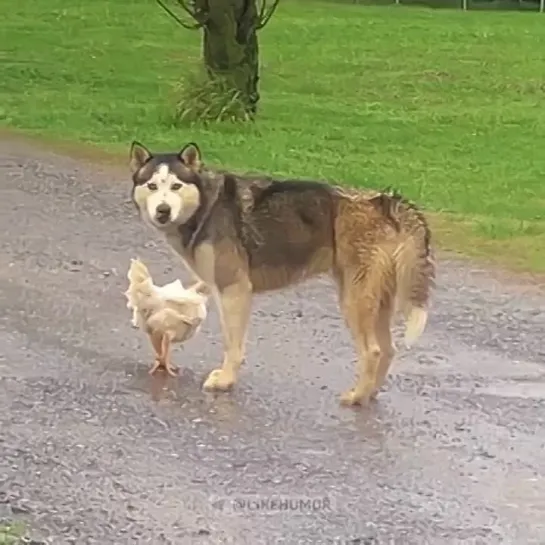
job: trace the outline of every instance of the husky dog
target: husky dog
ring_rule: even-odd
[[[277,180],[237,175],[207,168],[202,161],[199,147],[191,142],[176,153],[153,153],[139,142],[133,142],[130,152],[130,166],[133,181],[132,198],[143,220],[164,236],[165,240],[182,259],[195,278],[206,283],[212,291],[219,313],[224,343],[224,359],[221,367],[212,371],[203,385],[204,390],[228,390],[235,384],[244,356],[253,294],[284,288],[325,273],[330,275],[337,283],[341,310],[355,341],[358,357],[355,384],[340,397],[344,405],[364,404],[375,397],[384,382],[395,351],[391,338],[391,324],[396,311],[401,311],[406,319],[405,341],[409,345],[419,337],[426,325],[430,292],[434,284],[435,268],[430,245],[430,231],[424,217],[416,207],[396,193],[347,189],[319,182],[296,180]]]

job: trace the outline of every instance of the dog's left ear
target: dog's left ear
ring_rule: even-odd
[[[182,149],[179,153],[179,158],[186,166],[192,170],[197,171],[200,169],[202,163],[201,160],[201,153],[199,148],[197,144],[193,143],[187,143]]]
[[[135,174],[152,156],[151,152],[144,146],[137,141],[133,141],[131,145],[130,152],[130,157],[129,166],[132,174]]]

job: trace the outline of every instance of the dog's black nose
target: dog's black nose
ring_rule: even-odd
[[[168,222],[170,218],[171,208],[168,204],[164,203],[162,203],[157,206],[156,211],[156,218],[159,223],[164,224]]]

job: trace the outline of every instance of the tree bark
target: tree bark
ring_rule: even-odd
[[[204,64],[209,76],[222,78],[235,90],[239,92],[239,98],[248,114],[253,117],[256,113],[259,99],[258,85],[259,79],[259,52],[257,34],[257,27],[259,23],[259,16],[255,0],[195,0],[194,9],[198,12],[207,13],[207,21],[203,29],[203,54]]]

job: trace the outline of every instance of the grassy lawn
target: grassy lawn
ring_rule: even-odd
[[[23,543],[21,540],[24,533],[24,525],[16,523],[11,524],[5,523],[0,523],[0,545],[18,545]]]
[[[442,10],[408,7],[376,7],[297,0],[283,0],[271,23],[261,32],[262,96],[260,118],[254,127],[175,128],[169,120],[173,102],[173,86],[181,75],[199,62],[200,35],[177,27],[151,0],[49,0],[20,0],[5,11],[0,42],[4,77],[0,86],[0,124],[52,139],[94,144],[105,150],[125,154],[133,137],[153,147],[175,148],[192,139],[200,144],[209,163],[218,163],[235,169],[332,180],[372,187],[394,185],[432,212],[440,246],[491,259],[514,268],[545,272],[545,174],[545,16],[536,13]]]

